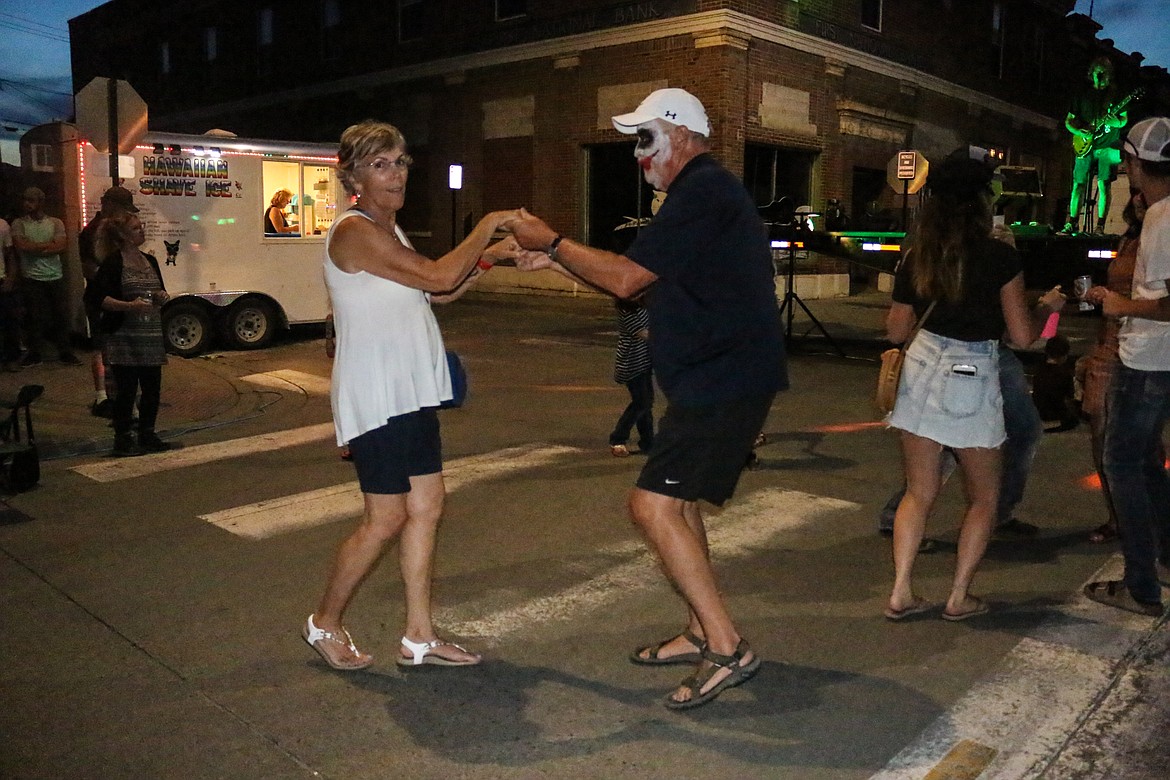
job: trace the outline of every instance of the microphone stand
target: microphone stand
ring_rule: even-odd
[[[773,226],[771,233],[775,236],[786,236],[788,247],[787,288],[780,309],[781,318],[787,315],[785,334],[786,346],[791,346],[793,335],[793,323],[796,305],[800,307],[804,313],[830,344],[840,357],[846,357],[845,353],[798,295],[795,288],[795,269],[797,236],[803,232],[803,219],[786,226]]]

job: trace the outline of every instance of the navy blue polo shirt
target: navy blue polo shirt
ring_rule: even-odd
[[[658,214],[639,233],[625,255],[659,277],[647,292],[646,303],[649,312],[651,360],[660,386],[670,403],[699,405],[769,394],[788,388],[787,367],[768,233],[749,194],[738,179],[707,153],[691,160],[677,175]]]

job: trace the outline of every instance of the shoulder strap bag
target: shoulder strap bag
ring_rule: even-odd
[[[903,345],[897,348],[892,348],[882,353],[875,397],[875,404],[877,408],[883,415],[892,412],[895,406],[900,378],[904,361],[905,351],[917,335],[936,304],[932,302],[916,323]]]

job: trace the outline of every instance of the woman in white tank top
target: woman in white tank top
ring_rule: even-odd
[[[364,496],[365,512],[357,530],[340,545],[319,607],[307,620],[301,635],[331,667],[347,671],[371,665],[373,657],[358,650],[343,624],[344,612],[359,585],[374,567],[387,543],[400,536],[407,622],[396,663],[453,666],[479,663],[481,656],[437,637],[430,612],[431,573],[436,533],[444,502],[437,406],[452,397],[443,341],[429,303],[455,299],[495,261],[516,256],[520,250],[512,238],[490,245],[493,234],[517,212],[496,212],[486,215],[463,242],[435,261],[416,253],[395,221],[403,205],[410,162],[404,137],[390,124],[368,121],[349,127],[342,135],[337,164],[341,181],[358,203],[335,221],[327,237],[324,270],[337,336],[331,400],[339,445],[349,445]]]

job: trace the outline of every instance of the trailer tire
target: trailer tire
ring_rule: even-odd
[[[205,351],[210,344],[212,333],[212,321],[206,306],[190,301],[180,301],[166,307],[162,313],[162,323],[165,345],[168,351],[182,357],[193,357]]]
[[[246,350],[263,348],[272,341],[278,326],[278,319],[276,309],[268,300],[254,296],[248,296],[236,301],[227,311],[225,321],[225,334],[229,343],[236,348]]]

